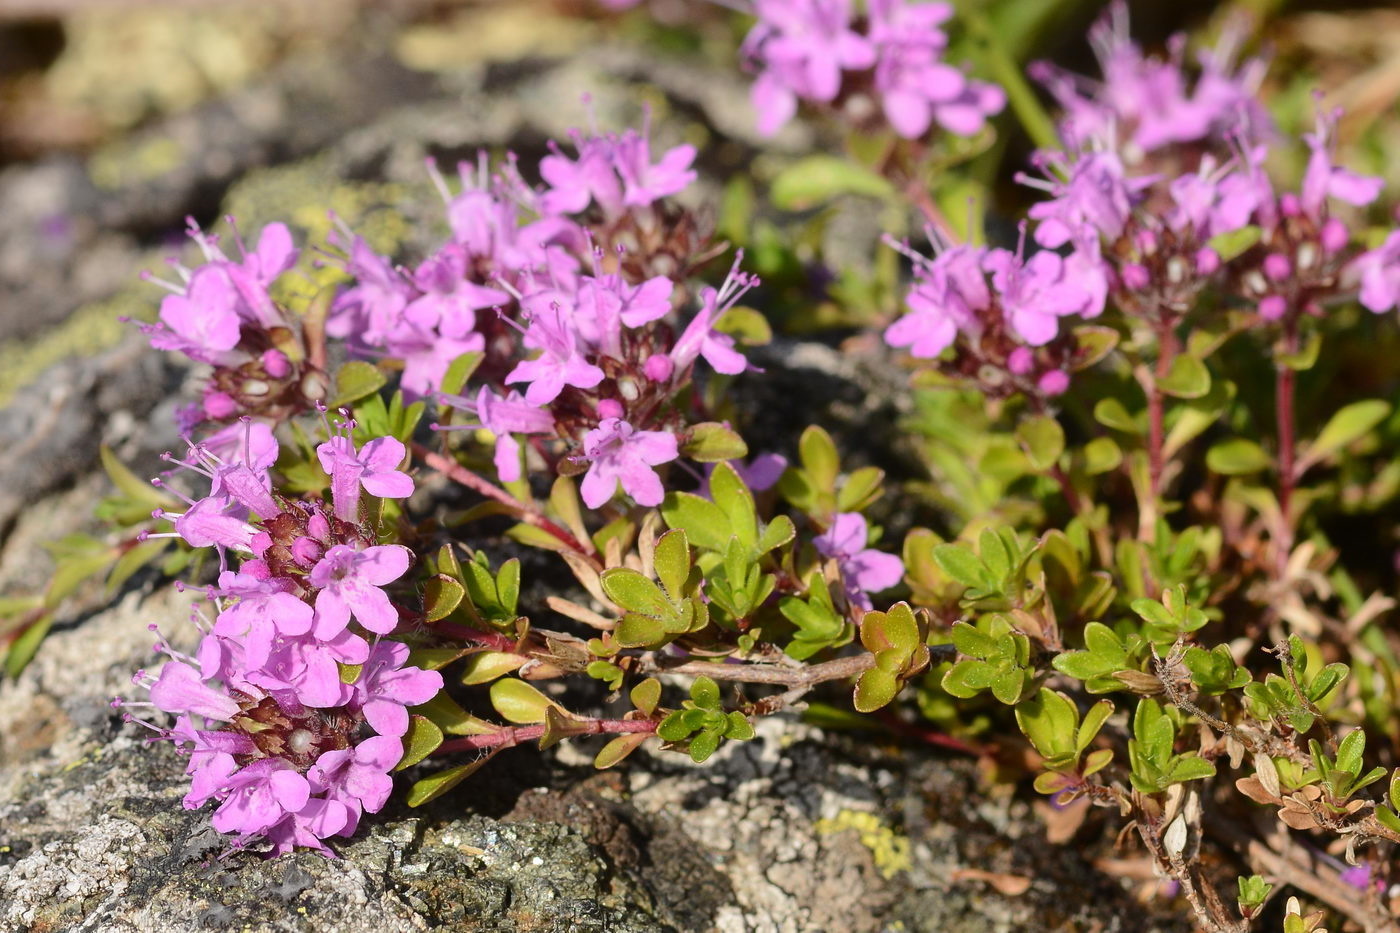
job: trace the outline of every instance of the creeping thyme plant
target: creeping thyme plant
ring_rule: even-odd
[[[1393,929],[1400,821],[1400,645],[1394,621],[1396,501],[1400,485],[1393,373],[1350,372],[1353,341],[1395,344],[1400,248],[1381,181],[1338,162],[1338,115],[1323,96],[1307,99],[1310,127],[1293,133],[1270,107],[1268,65],[1237,22],[1200,48],[1174,38],[1160,54],[1133,43],[1122,3],[1111,3],[1090,34],[1101,75],[1014,65],[982,7],[895,0],[756,0],[711,14],[736,25],[733,66],[750,75],[758,132],[774,135],[801,114],[833,144],[780,170],[760,206],[750,178],[731,180],[720,204],[695,209],[698,150],[653,147],[651,124],[576,132],[531,160],[504,152],[425,173],[440,194],[445,240],[427,254],[383,256],[343,220],[325,242],[300,246],[286,225],[215,235],[191,224],[198,264],[176,265],[148,334],[152,346],[201,363],[204,389],[178,416],[187,445],[149,487],[108,459],[123,488],[105,514],[133,529],[119,573],[156,558],[196,574],[195,643],[176,620],[159,620],[161,663],[115,704],[185,756],[189,809],[209,806],[231,849],[334,851],[398,790],[412,807],[441,796],[515,745],[583,739],[604,769],[642,748],[706,761],[724,744],[754,739],[756,719],[820,712],[823,725],[872,730],[981,757],[990,774],[1145,853],[1206,929]],[[905,432],[924,472],[897,491],[918,527],[885,534],[891,479],[816,423],[790,437],[753,437],[736,398],[766,378],[754,349],[804,312],[796,294],[875,336],[907,367]],[[822,207],[841,196],[881,201],[886,235],[870,245],[869,271],[834,269],[815,300],[798,248],[764,217]],[[983,167],[1018,123],[1039,147],[997,196]],[[305,301],[286,283],[304,274],[303,250],[335,279]]]

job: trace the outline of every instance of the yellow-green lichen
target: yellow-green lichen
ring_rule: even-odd
[[[818,820],[814,827],[819,834],[830,835],[850,830],[857,831],[862,844],[871,851],[876,867],[886,879],[890,878],[900,871],[907,871],[911,866],[910,841],[880,820],[874,813],[842,809],[835,818]]]

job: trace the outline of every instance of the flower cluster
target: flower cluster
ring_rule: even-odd
[[[953,14],[948,3],[917,3],[906,0],[870,0],[867,17],[855,18],[850,0],[755,0],[754,13],[759,19],[744,41],[743,56],[758,75],[752,90],[752,101],[759,114],[759,131],[771,136],[795,115],[799,100],[831,106],[868,88],[878,97],[886,120],[902,138],[922,138],[934,124],[961,136],[973,136],[1005,103],[1004,92],[994,84],[975,80],[942,59],[948,40],[941,27]]]
[[[383,588],[403,577],[412,560],[407,547],[378,544],[357,508],[361,487],[375,495],[401,497],[412,493],[412,479],[396,469],[405,452],[395,438],[376,438],[357,450],[347,431],[322,444],[318,453],[332,477],[336,507],[330,511],[319,501],[289,500],[270,492],[267,468],[277,456],[277,443],[264,425],[233,425],[243,438],[232,451],[227,435],[190,448],[190,456],[176,464],[211,478],[211,491],[174,520],[177,535],[190,545],[235,549],[249,555],[236,570],[224,568],[209,595],[218,609],[212,621],[195,614],[203,635],[193,656],[161,643],[156,649],[170,656],[157,675],[139,671],[134,683],[149,690],[149,704],[116,701],[126,707],[150,706],[177,717],[173,728],[149,726],[187,755],[191,785],[183,805],[192,810],[216,801],[212,824],[242,847],[262,838],[271,842],[273,855],[303,846],[331,855],[323,840],[353,834],[363,813],[381,810],[393,788],[390,773],[403,756],[402,738],[410,726],[406,707],[426,702],[442,688],[441,674],[408,665],[408,647],[381,638],[398,630],[401,616]]]
[[[1108,284],[1096,252],[1076,251],[1067,258],[1046,249],[1026,257],[1024,244],[1016,251],[947,243],[929,230],[937,254],[930,259],[892,242],[914,260],[916,281],[905,299],[911,311],[886,329],[885,338],[892,346],[909,348],[914,357],[932,359],[957,342],[959,350],[952,368],[968,377],[984,380],[994,372],[1001,390],[1045,396],[1059,395],[1066,389],[1074,352],[1071,341],[1057,340],[1060,318],[1075,315],[1092,319],[1103,311]]]
[[[1115,0],[1103,18],[1091,28],[1089,38],[1104,77],[1098,82],[1040,61],[1029,69],[1064,109],[1060,135],[1073,146],[1094,145],[1116,151],[1133,166],[1170,147],[1209,148],[1241,133],[1249,141],[1260,141],[1270,136],[1272,123],[1256,95],[1269,64],[1262,56],[1238,61],[1245,31],[1238,22],[1227,28],[1214,48],[1201,50],[1198,56],[1199,73],[1191,76],[1185,63],[1186,37],[1173,36],[1166,59],[1149,56],[1129,37],[1127,3]]]
[[[307,408],[310,400],[324,394],[325,382],[317,368],[309,364],[295,320],[271,297],[273,283],[295,265],[299,254],[285,224],[268,224],[259,235],[256,248],[250,251],[234,231],[242,259],[232,261],[220,250],[217,237],[204,233],[190,218],[188,234],[202,252],[206,262],[193,270],[171,259],[178,283],[146,276],[172,293],[162,300],[157,323],[140,325],[154,348],[177,352],[215,369],[200,401],[179,413],[180,427],[187,432],[203,421],[229,422],[244,414],[277,420]]]

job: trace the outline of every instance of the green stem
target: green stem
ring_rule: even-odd
[[[990,74],[1006,91],[1011,108],[1024,130],[1036,146],[1043,149],[1059,149],[1061,142],[1053,122],[1040,102],[1034,90],[1026,79],[1020,65],[1006,48],[986,14],[981,10],[964,0],[958,3],[959,15],[967,25],[971,36],[981,45],[983,62]]]

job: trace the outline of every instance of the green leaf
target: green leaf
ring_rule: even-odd
[[[696,678],[690,689],[691,698],[698,708],[716,710],[720,708],[721,698],[719,688],[713,679],[703,675]]]
[[[1131,415],[1120,400],[1109,397],[1101,399],[1096,403],[1093,413],[1095,419],[1107,427],[1127,433],[1134,434],[1141,433],[1137,420]]]
[[[682,455],[698,462],[713,463],[744,458],[748,455],[748,447],[739,435],[727,426],[716,422],[703,422],[692,426],[686,435],[680,451]]]
[[[728,517],[723,510],[713,502],[690,493],[668,493],[661,506],[662,517],[670,529],[684,529],[690,542],[700,549],[718,553],[724,552],[730,539],[734,534]]]
[[[773,180],[770,190],[770,200],[779,209],[793,211],[805,210],[822,204],[844,194],[860,194],[888,201],[897,197],[893,184],[879,174],[840,157],[819,154],[805,157],[783,169]]]
[[[761,555],[787,544],[795,538],[796,531],[791,519],[784,515],[779,515],[774,518],[764,529],[757,546],[757,551]]]
[[[1209,470],[1222,475],[1242,475],[1256,472],[1269,468],[1272,464],[1272,458],[1255,442],[1240,437],[1220,442],[1211,447],[1207,453],[1206,462]]]
[[[17,637],[11,642],[4,656],[4,670],[8,678],[12,680],[16,679],[33,659],[40,645],[48,633],[53,623],[53,614],[45,613],[33,622]]]
[[[175,507],[176,501],[173,497],[160,491],[148,481],[143,480],[138,477],[120,461],[105,443],[99,446],[100,458],[105,471],[117,489],[124,495],[145,506],[147,511],[162,508],[170,509]]]
[[[1213,763],[1194,755],[1185,755],[1173,758],[1171,765],[1166,772],[1166,783],[1170,784],[1179,783],[1211,777],[1216,774],[1216,769]]]
[[[658,618],[669,617],[675,615],[675,607],[666,597],[656,583],[631,568],[613,568],[600,575],[600,584],[608,598],[624,609]],[[679,540],[684,541],[684,533]]]
[[[1085,467],[1086,472],[1091,476],[1106,473],[1118,468],[1123,458],[1121,448],[1112,438],[1104,437],[1098,437],[1088,442],[1084,447]]]
[[[982,690],[990,686],[995,672],[991,665],[979,660],[965,660],[957,663],[945,673],[941,685],[944,690],[953,696],[963,699],[970,699]]]
[[[440,692],[426,703],[411,707],[410,712],[424,716],[445,733],[458,736],[491,734],[499,731],[499,727],[467,712],[454,700],[444,692]]]
[[[729,521],[729,527],[747,552],[755,551],[758,541],[756,508],[752,494],[737,472],[727,463],[718,463],[710,476],[710,487],[712,499],[725,513]]]
[[[683,741],[694,731],[688,724],[685,716],[686,710],[676,710],[667,715],[658,726],[656,734],[664,741],[670,743]]]
[[[1392,408],[1389,403],[1379,400],[1367,400],[1348,405],[1336,412],[1328,421],[1312,444],[1304,451],[1299,463],[1298,472],[1358,440],[1364,436],[1388,417]]]
[[[835,445],[829,434],[823,428],[813,425],[805,429],[799,440],[799,455],[803,470],[817,491],[824,492],[834,491],[836,480],[839,474],[839,456]]]
[[[512,653],[496,651],[481,651],[469,655],[464,663],[461,681],[464,685],[478,685],[491,682],[519,669],[529,659]]]
[[[701,763],[708,759],[716,751],[721,740],[721,733],[712,731],[705,731],[691,739],[687,751],[694,762]]]
[[[885,706],[893,700],[899,691],[900,683],[897,677],[878,668],[873,668],[861,673],[854,690],[854,707],[858,712],[865,713],[873,712]]]
[[[141,568],[154,561],[170,546],[170,538],[153,538],[137,544],[121,555],[112,566],[106,579],[106,595],[110,598]]]
[[[958,621],[952,626],[951,633],[952,640],[954,645],[960,653],[969,657],[984,659],[991,657],[996,649],[996,642],[993,638],[966,622]]]
[[[1076,755],[1075,738],[1079,717],[1073,701],[1058,692],[1042,687],[1035,696],[1015,706],[1017,724],[1035,749],[1047,760],[1048,766],[1064,765]]]
[[[444,741],[443,732],[426,716],[414,714],[410,716],[409,730],[403,737],[404,753],[394,770],[403,770],[421,761],[436,750]]]
[[[497,753],[498,749],[493,749],[491,753],[473,762],[452,768],[420,779],[411,786],[406,798],[407,806],[414,807],[422,806],[447,792],[483,766]]]
[[[426,621],[430,623],[446,618],[461,604],[466,592],[465,587],[456,579],[445,574],[438,574],[426,580],[424,592],[424,609]]]
[[[992,586],[993,582],[990,571],[982,560],[970,550],[960,545],[942,544],[933,548],[933,558],[942,570],[955,581],[969,588],[984,588]]]
[[[838,512],[850,512],[861,511],[883,495],[885,472],[877,467],[865,467],[856,470],[850,474],[842,485],[837,495],[836,508]]]
[[[594,760],[594,767],[600,770],[612,767],[619,763],[644,743],[651,735],[647,732],[620,735],[612,739],[598,753]]]
[[[1049,415],[1037,415],[1022,420],[1016,429],[1016,439],[1034,468],[1042,472],[1049,470],[1056,464],[1065,447],[1065,437],[1063,429],[1055,418]]]
[[[622,618],[614,631],[614,640],[618,646],[623,648],[644,647],[652,648],[658,647],[666,642],[671,634],[660,621],[652,617],[628,611]]]
[[[752,740],[756,734],[748,718],[742,713],[736,710],[727,714],[728,724],[724,732],[724,738],[742,741]]]
[[[1192,399],[1203,397],[1209,392],[1211,385],[1209,370],[1201,360],[1189,355],[1181,354],[1173,359],[1167,375],[1158,382],[1158,387],[1166,394],[1177,398]]]
[[[345,407],[376,392],[387,383],[387,377],[373,364],[359,360],[355,360],[345,363],[336,374],[336,385],[333,401],[328,405],[332,410]]]
[[[1072,369],[1077,372],[1089,368],[1107,356],[1119,343],[1120,337],[1117,331],[1110,327],[1095,325],[1081,325],[1074,328],[1072,332],[1075,340],[1075,348],[1072,360]]]
[[[690,553],[686,532],[682,529],[674,529],[662,535],[656,543],[653,561],[657,576],[667,595],[673,600],[681,598],[684,594],[691,568]],[[625,608],[641,609],[637,606],[625,606]]]
[[[484,358],[484,353],[480,351],[468,351],[455,358],[449,365],[441,381],[440,391],[452,395],[460,394],[468,381],[474,373]]]
[[[1207,246],[1219,255],[1222,262],[1228,262],[1242,254],[1259,242],[1262,237],[1262,231],[1258,226],[1251,225],[1230,232],[1219,234],[1208,241]]]
[[[629,693],[630,700],[637,709],[647,716],[651,716],[655,712],[661,697],[661,684],[655,678],[647,678],[636,684]]]
[[[1360,775],[1362,766],[1365,743],[1365,736],[1364,729],[1353,729],[1338,745],[1335,763],[1336,769],[1348,772],[1353,775]]]
[[[1017,667],[1000,672],[993,677],[991,687],[993,695],[1001,702],[1008,705],[1013,705],[1021,701],[1027,682],[1026,673]]]
[[[733,336],[743,345],[760,346],[770,343],[772,339],[772,329],[766,317],[758,311],[749,307],[736,305],[721,315],[713,326],[716,331]]]
[[[543,722],[548,709],[557,705],[534,687],[521,680],[513,679],[498,680],[490,689],[490,700],[493,707],[508,721],[518,724],[530,724]]]

